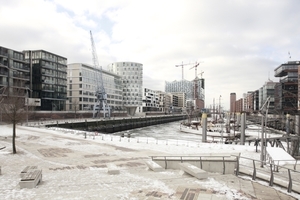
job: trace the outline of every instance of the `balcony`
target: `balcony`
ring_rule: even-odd
[[[0,76],[8,76],[8,71],[0,71]]]
[[[282,77],[287,75],[289,71],[290,72],[298,72],[298,66],[300,66],[300,63],[298,62],[290,62],[292,63],[288,62],[290,63],[283,64],[278,67],[274,70],[274,76],[277,77]]]

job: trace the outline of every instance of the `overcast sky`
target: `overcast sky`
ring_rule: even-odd
[[[221,105],[229,110],[229,100],[231,92],[235,92],[238,98],[242,97],[243,93],[259,89],[268,79],[279,81],[274,76],[274,69],[281,64],[291,60],[299,60],[300,34],[300,0],[294,0],[191,0],[112,0],[86,0],[82,1],[66,0],[0,0],[0,41],[0,45],[9,48],[20,51],[42,49],[66,57],[69,63],[77,62],[81,63],[92,64],[91,44],[89,31],[92,31],[99,61],[104,70],[110,62],[128,61],[142,63],[144,68],[144,86],[151,89],[164,91],[165,81],[182,80],[182,68],[174,66],[183,63],[192,63],[201,62],[196,71],[199,77],[202,70],[205,81],[206,108],[213,104],[213,98],[218,103],[221,94]],[[191,80],[195,78],[195,70],[192,65],[185,65],[184,70],[184,79]]]

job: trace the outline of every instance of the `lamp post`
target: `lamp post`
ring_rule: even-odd
[[[220,94],[219,99],[219,119],[221,119],[221,98],[222,96]]]

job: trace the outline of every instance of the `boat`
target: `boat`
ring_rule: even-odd
[[[207,130],[206,134],[207,136],[207,140],[210,142],[218,142],[231,143],[239,138],[237,138],[238,134],[236,135],[235,135],[232,133],[227,133],[223,131],[225,124],[223,123],[213,123],[210,121],[209,121],[207,126]],[[180,123],[180,127],[179,130],[184,133],[200,135],[202,135],[202,129],[201,122],[199,121],[193,120],[195,121],[186,122],[184,121]]]

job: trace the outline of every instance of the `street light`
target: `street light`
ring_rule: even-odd
[[[221,98],[222,96],[220,94],[219,99],[219,119],[221,119]]]

